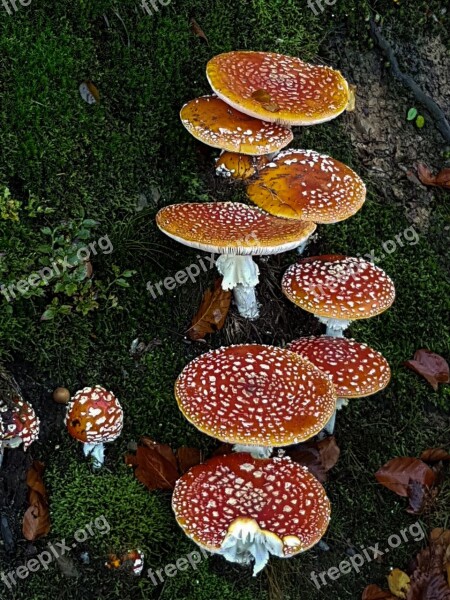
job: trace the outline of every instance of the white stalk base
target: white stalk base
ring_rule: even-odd
[[[2,466],[4,454],[4,449],[7,448],[17,448],[22,443],[22,439],[19,437],[15,437],[10,439],[0,442],[0,467]]]
[[[95,444],[91,443],[85,443],[83,447],[83,451],[86,457],[91,456],[93,460],[93,468],[96,469],[100,468],[104,463],[104,447],[103,443]]]
[[[329,435],[333,435],[335,427],[336,417],[336,415],[337,411],[348,405],[348,399],[342,398],[338,398],[337,401],[336,405],[336,409],[328,422],[325,426],[323,431],[329,434]]]
[[[227,561],[248,565],[254,559],[253,575],[257,575],[264,567],[268,562],[270,554],[280,557],[284,557],[283,546],[283,541],[274,534],[268,531],[262,530],[254,519],[246,518],[237,518],[230,526],[218,554],[222,555]]]
[[[319,321],[327,326],[326,333],[327,336],[336,337],[344,337],[344,331],[348,328],[351,323],[351,320],[346,320],[330,318],[323,317],[315,315]]]
[[[224,254],[219,256],[216,262],[216,266],[219,272],[223,276],[222,287],[225,290],[234,290],[234,298],[239,314],[245,318],[253,320],[259,317],[259,306],[256,298],[255,287],[259,281],[259,268],[250,255],[232,255]]]
[[[250,453],[252,457],[257,458],[268,458],[272,455],[273,447],[256,446],[248,445],[236,444],[232,447],[234,452],[245,452]]]

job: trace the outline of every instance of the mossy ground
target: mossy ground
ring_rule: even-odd
[[[159,235],[153,221],[157,208],[171,202],[242,197],[242,192],[213,181],[211,151],[202,152],[180,124],[177,113],[184,101],[209,91],[204,72],[207,59],[220,52],[240,48],[276,51],[312,59],[319,56],[334,65],[327,43],[328,35],[342,34],[342,44],[370,47],[365,18],[369,6],[355,0],[341,0],[317,16],[299,0],[174,0],[152,16],[144,14],[135,1],[56,2],[36,0],[9,17],[0,5],[0,149],[0,193],[6,185],[21,204],[18,221],[0,220],[1,281],[13,282],[43,266],[44,227],[62,226],[67,237],[67,222],[88,217],[98,222],[88,241],[108,235],[114,247],[112,254],[93,257],[94,287],[82,292],[100,306],[85,316],[76,310],[81,294],[63,295],[50,286],[39,295],[0,303],[0,357],[26,367],[26,380],[34,381],[42,421],[49,415],[56,426],[44,427],[44,440],[32,446],[33,455],[46,463],[53,527],[49,540],[71,539],[75,531],[103,513],[112,527],[110,534],[85,542],[92,562],[77,566],[82,574],[78,580],[66,579],[54,565],[27,578],[12,591],[0,588],[0,597],[33,600],[73,599],[248,600],[253,598],[358,599],[366,582],[382,582],[390,565],[404,566],[420,544],[406,543],[379,563],[366,564],[360,574],[350,574],[317,591],[310,580],[310,570],[323,571],[345,559],[348,547],[381,542],[416,520],[405,513],[403,503],[375,483],[373,472],[395,455],[416,455],[426,448],[448,443],[450,432],[438,412],[450,410],[449,388],[435,392],[401,365],[421,346],[448,356],[450,341],[448,326],[448,238],[448,197],[440,192],[429,227],[415,246],[406,243],[379,263],[395,281],[399,296],[391,310],[378,318],[353,325],[351,334],[383,351],[393,368],[393,382],[384,394],[352,404],[339,415],[337,438],[343,453],[327,487],[333,506],[333,518],[326,539],[331,552],[312,551],[292,561],[274,560],[267,572],[256,580],[246,571],[214,557],[156,587],[147,577],[137,578],[104,568],[105,555],[137,546],[146,551],[147,567],[157,569],[195,549],[173,522],[169,493],[148,493],[121,462],[128,443],[144,434],[173,446],[196,445],[206,450],[215,445],[182,419],[173,397],[173,382],[185,363],[206,347],[185,343],[184,332],[211,275],[153,300],[146,290],[146,281],[157,282],[196,260],[197,255]],[[51,403],[50,390],[61,384],[73,389],[99,382],[114,390],[125,408],[125,428],[121,439],[108,447],[105,472],[93,475],[76,444],[69,439],[62,425],[63,409]],[[368,253],[408,227],[402,206],[377,199],[369,183],[369,199],[361,212],[342,224],[321,228],[317,253]],[[410,40],[425,27],[430,35],[438,35],[449,23],[432,20],[444,2],[395,3],[386,0],[375,7],[398,35]],[[298,144],[327,152],[358,169],[357,160],[340,120],[299,132]],[[238,329],[233,341],[281,342],[317,330],[317,323],[282,300],[279,308],[287,314],[284,330]],[[450,497],[447,483],[432,514],[424,518],[425,526],[444,526]],[[101,105],[87,106],[79,96],[78,85],[84,79],[93,79],[101,92]],[[39,318],[54,297],[73,310],[48,322]],[[0,551],[0,569],[6,571],[24,560],[27,544],[20,542],[18,556],[10,562]],[[130,356],[130,343],[137,337],[153,346],[142,358]],[[115,284],[114,267],[135,270],[127,289]],[[207,35],[209,44],[193,35],[188,24],[193,16]],[[276,274],[296,258],[293,252],[272,261]],[[208,341],[213,346],[229,340],[230,329]],[[42,210],[34,216],[29,199]],[[38,552],[45,548],[45,540],[37,543]]]

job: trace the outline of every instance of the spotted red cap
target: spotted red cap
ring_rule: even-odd
[[[249,155],[263,155],[279,151],[292,141],[293,137],[292,131],[288,128],[275,123],[269,123],[239,112],[215,96],[205,96],[191,101],[184,105],[180,113],[181,120],[186,129],[198,140],[210,146],[233,152]]]
[[[122,407],[113,393],[98,385],[94,387],[86,387],[76,393],[67,407],[66,424],[70,435],[83,443],[98,444],[115,440],[121,434],[123,423],[123,414]]]
[[[321,484],[305,467],[293,462],[288,458],[255,459],[246,453],[234,453],[224,456],[218,456],[192,468],[176,482],[172,500],[172,506],[179,524],[188,536],[201,546],[213,552],[218,552],[226,545],[228,537],[235,535],[236,530],[242,527],[269,539],[271,544],[281,546],[281,556],[288,557],[306,550],[316,544],[325,533],[330,519],[330,503]]]
[[[20,438],[23,444],[24,451],[39,437],[40,423],[32,406],[17,394],[7,403],[0,403],[0,443],[15,438]]]
[[[338,397],[345,398],[355,398],[369,396],[378,392],[388,385],[391,374],[389,364],[381,354],[368,346],[349,338],[324,336],[318,337],[311,336],[297,339],[290,343],[287,348],[292,351],[297,353],[311,362],[321,370],[331,376]]]
[[[282,348],[253,344],[244,344],[220,348],[201,355],[189,363],[182,372],[175,383],[175,395],[180,408],[186,418],[202,431],[224,442],[258,446],[280,446],[294,444],[308,439],[321,431],[334,412],[336,403],[336,394],[330,379],[312,364],[295,353]]]
[[[319,223],[335,223],[346,219],[355,214],[363,205],[366,195],[366,188],[360,177],[346,165],[328,156],[311,150],[287,150],[280,153],[263,168],[247,188],[247,193],[251,201],[269,213],[283,218],[307,220]]]
[[[285,295],[294,303],[305,310],[321,317],[346,320],[354,320],[372,317],[383,312],[391,306],[395,298],[395,289],[392,281],[383,270],[371,263],[361,258],[356,258],[339,255],[328,255],[306,258],[301,260],[287,269],[282,280],[282,289]]]
[[[217,96],[236,109],[246,114],[266,121],[280,123],[291,126],[298,125],[310,125],[324,122],[333,119],[346,109],[350,97],[348,84],[340,72],[328,67],[309,64],[297,58],[268,52],[242,51],[235,51],[218,55],[208,62],[206,74],[210,84]]]
[[[189,203],[170,205],[157,212],[156,221],[159,229],[170,237],[187,246],[214,253],[242,255],[264,255],[280,253],[295,248],[309,237],[316,230],[316,225],[310,222],[290,221],[272,216],[259,209],[235,202],[215,202],[211,203]]]

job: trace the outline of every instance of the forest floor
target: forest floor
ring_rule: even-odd
[[[303,0],[173,0],[149,16],[134,0],[83,2],[33,0],[9,16],[0,3],[0,283],[10,284],[42,268],[50,255],[65,255],[73,245],[106,238],[105,251],[91,257],[93,278],[75,282],[62,278],[10,302],[0,296],[0,359],[13,374],[42,421],[41,437],[28,451],[8,450],[0,476],[0,574],[10,572],[54,542],[73,539],[74,532],[103,515],[111,530],[76,546],[65,562],[31,574],[9,590],[0,580],[0,598],[19,600],[95,599],[222,600],[359,599],[367,583],[385,584],[390,567],[405,567],[425,541],[410,541],[318,590],[309,575],[338,565],[362,545],[381,543],[419,519],[405,512],[405,502],[377,484],[374,471],[394,456],[418,456],[426,448],[450,445],[450,388],[442,385],[438,392],[402,365],[421,347],[450,358],[449,303],[449,263],[450,204],[448,191],[422,185],[415,174],[418,161],[437,170],[449,164],[449,150],[429,114],[392,75],[389,65],[370,35],[368,17],[375,14],[402,67],[450,115],[449,13],[446,3],[340,0],[315,14]],[[144,435],[173,447],[196,446],[208,455],[217,445],[182,418],[173,395],[173,384],[181,369],[195,356],[224,344],[252,342],[283,345],[299,336],[321,333],[317,320],[294,306],[281,294],[280,276],[296,258],[295,251],[261,261],[261,319],[248,323],[231,310],[223,330],[198,343],[188,341],[185,334],[206,290],[216,276],[212,270],[154,300],[146,288],[198,260],[197,254],[163,236],[155,226],[155,213],[164,205],[180,201],[245,200],[245,189],[214,176],[215,150],[200,145],[184,129],[177,114],[185,101],[209,92],[204,68],[212,55],[236,49],[276,51],[337,67],[356,88],[356,110],[323,125],[296,130],[291,146],[322,151],[356,169],[369,187],[366,205],[352,218],[336,225],[322,226],[306,254],[374,255],[396,284],[397,298],[391,309],[378,317],[353,324],[348,334],[382,352],[392,367],[392,382],[382,394],[353,402],[338,415],[336,438],[342,454],[326,485],[334,513],[325,540],[330,550],[314,549],[290,560],[273,559],[262,574],[254,579],[249,570],[214,556],[156,586],[145,573],[173,562],[196,549],[174,521],[168,491],[148,492],[124,463],[123,456]],[[59,385],[74,391],[98,383],[114,391],[125,409],[123,436],[107,447],[105,468],[93,474],[77,443],[64,430],[64,407],[52,401],[52,391]],[[23,539],[21,524],[27,506],[25,474],[33,459],[44,462],[52,526],[49,536],[32,543]],[[432,507],[419,517],[424,530],[449,525],[450,481],[445,480]],[[136,547],[146,554],[142,577],[104,567],[109,553],[119,554]],[[87,105],[77,90],[83,80],[93,80],[101,93],[100,104]],[[405,118],[413,106],[426,118],[421,130]],[[206,34],[207,42],[191,30],[192,17]],[[18,204],[5,210],[4,188]],[[139,338],[141,352],[131,352],[132,341]]]

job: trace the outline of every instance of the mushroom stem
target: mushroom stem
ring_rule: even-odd
[[[351,322],[350,320],[346,320],[331,318],[323,317],[316,315],[320,322],[327,326],[326,333],[325,335],[332,337],[344,337],[344,332],[349,326]]]
[[[325,426],[323,432],[330,434],[328,435],[333,435],[335,427],[337,409],[338,410],[342,409],[342,407],[347,405],[348,403],[348,399],[342,398],[338,398],[337,401],[336,405],[336,409],[328,422]]]
[[[271,456],[273,449],[272,447],[259,446],[249,445],[236,444],[232,447],[234,452],[245,452],[250,453],[252,457],[257,458],[268,458]]]
[[[224,290],[234,290],[234,298],[239,314],[248,319],[256,319],[259,315],[259,309],[255,291],[255,287],[259,280],[259,268],[250,255],[234,255],[224,254],[219,256],[216,262],[216,267],[223,277],[222,286]]]
[[[270,532],[262,530],[254,519],[246,518],[238,518],[230,525],[226,536],[218,553],[223,556],[227,561],[245,564],[250,564],[254,559],[253,576],[257,575],[264,567],[268,562],[270,554],[280,557],[284,557],[283,546],[282,540]]]
[[[305,250],[310,240],[310,238],[308,238],[308,239],[301,243],[296,249],[298,254],[301,255]]]
[[[22,439],[19,437],[15,437],[7,440],[0,441],[0,467],[2,466],[4,455],[4,449],[7,448],[17,448],[22,443]]]
[[[93,467],[96,469],[100,468],[104,463],[104,443],[98,443],[97,444],[91,443],[85,443],[83,447],[83,451],[86,457],[91,456],[93,459]]]

